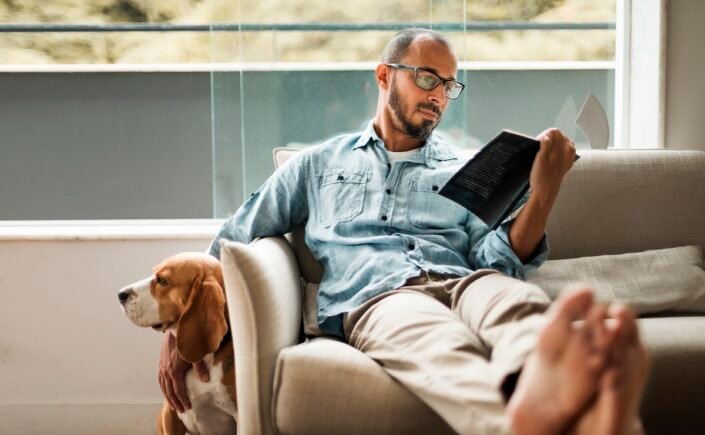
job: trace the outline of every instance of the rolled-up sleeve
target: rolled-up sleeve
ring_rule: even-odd
[[[497,270],[509,276],[520,279],[525,279],[529,270],[539,267],[548,257],[549,247],[547,238],[545,233],[530,259],[523,263],[510,246],[509,231],[515,217],[507,218],[497,229],[490,231],[487,225],[474,215],[471,212],[466,226],[466,230],[470,237],[470,244],[471,248],[468,257],[471,267],[475,270],[487,268]],[[519,203],[511,215],[516,216],[516,211],[528,200],[528,193]]]
[[[210,245],[208,252],[216,258],[220,258],[220,241],[224,239],[245,243],[249,243],[258,237],[262,237],[285,234],[299,224],[305,221],[308,215],[308,204],[307,185],[309,152],[300,152],[279,169],[255,192],[244,203],[221,227]]]

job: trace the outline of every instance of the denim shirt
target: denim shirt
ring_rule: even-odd
[[[407,279],[429,272],[462,276],[482,268],[491,268],[521,279],[529,267],[537,267],[547,258],[548,246],[545,235],[530,260],[524,265],[510,247],[508,233],[512,219],[506,220],[494,231],[468,210],[438,194],[438,190],[467,160],[451,149],[436,133],[432,134],[418,153],[390,165],[384,145],[370,122],[364,131],[331,139],[320,145],[299,152],[274,173],[224,224],[210,246],[210,254],[220,257],[220,238],[247,243],[259,237],[285,234],[301,223],[305,223],[305,242],[324,270],[317,297],[318,323],[323,332],[342,337],[342,315],[379,294],[402,286]]]

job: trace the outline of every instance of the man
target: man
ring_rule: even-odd
[[[632,315],[624,306],[596,306],[588,289],[565,294],[548,312],[549,300],[541,290],[520,280],[527,268],[540,266],[548,254],[544,228],[563,178],[574,162],[575,152],[572,142],[556,129],[546,130],[536,138],[542,143],[530,174],[531,193],[518,215],[492,232],[475,216],[436,192],[464,162],[433,132],[452,98],[458,98],[464,86],[456,81],[457,60],[447,39],[434,31],[415,29],[400,32],[390,41],[375,72],[379,90],[377,113],[364,132],[338,137],[303,152],[279,169],[224,225],[209,249],[218,258],[220,238],[249,242],[258,237],[286,233],[298,224],[306,222],[306,243],[325,270],[317,297],[319,326],[324,333],[340,337],[378,362],[386,371],[424,401],[460,433],[557,434],[561,433],[624,434],[632,427],[649,364]],[[188,367],[174,352],[173,339],[169,333],[163,347],[159,382],[170,403],[179,411],[189,406],[183,390],[183,373]]]

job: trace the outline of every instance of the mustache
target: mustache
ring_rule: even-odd
[[[417,109],[425,109],[431,111],[440,117],[441,113],[440,109],[436,106],[432,104],[422,103],[421,103],[417,105]]]

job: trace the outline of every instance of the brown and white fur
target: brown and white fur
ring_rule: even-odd
[[[169,331],[175,335],[177,351],[184,360],[193,363],[203,360],[209,369],[210,381],[205,383],[199,379],[194,369],[189,370],[186,375],[186,389],[192,407],[182,413],[173,412],[165,400],[157,424],[159,433],[164,435],[181,434],[207,435],[236,434],[237,411],[233,346],[230,334],[222,273],[219,261],[210,255],[199,253],[183,253],[168,258],[154,268],[151,276],[121,289],[118,294],[123,311],[134,324],[164,332]]]

